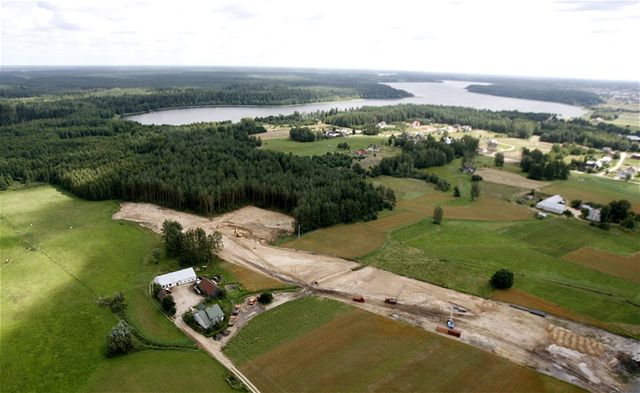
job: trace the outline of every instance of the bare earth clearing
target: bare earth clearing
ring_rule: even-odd
[[[340,258],[269,246],[267,242],[276,239],[279,234],[293,231],[293,219],[285,215],[252,207],[247,207],[211,219],[159,207],[151,204],[124,203],[113,218],[135,221],[159,233],[165,219],[177,220],[186,228],[200,227],[209,232],[217,230],[223,234],[224,250],[220,256],[229,262],[235,263],[311,290],[320,295],[351,303],[351,296],[357,294],[366,297],[366,303],[354,305],[375,313],[422,327],[431,332],[445,321],[454,305],[455,318],[462,333],[461,341],[593,391],[607,392],[630,391],[635,388],[623,383],[616,372],[618,366],[617,353],[624,352],[632,356],[640,356],[640,342],[621,337],[591,326],[582,325],[561,318],[550,316],[543,318],[514,309],[503,303],[461,293],[370,267],[363,267],[357,263]],[[398,305],[390,306],[383,303],[386,297],[398,297]],[[236,236],[239,228],[244,235]]]
[[[491,168],[481,168],[476,173],[483,177],[484,180],[495,183],[502,184],[528,189],[538,189],[549,185],[552,183],[529,179],[518,174]]]

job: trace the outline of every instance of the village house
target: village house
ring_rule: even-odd
[[[380,146],[376,144],[371,144],[366,150],[370,152],[376,153],[380,151]]]
[[[631,166],[624,169],[621,169],[617,171],[617,177],[621,179],[626,179],[627,177],[632,178],[636,176],[640,170],[639,168],[633,167]]]
[[[603,153],[608,154],[613,154],[614,152],[612,148],[610,147],[604,147],[601,149]]]
[[[597,170],[601,169],[603,165],[602,164],[600,161],[594,160],[589,160],[585,162],[585,167],[586,169]]]
[[[495,139],[491,139],[487,144],[487,149],[490,150],[494,151],[497,150],[498,146],[498,141]]]
[[[224,320],[224,313],[218,304],[216,304],[206,308],[202,310],[197,310],[193,315],[196,322],[204,329],[208,329],[219,323]]]
[[[154,282],[164,289],[170,288],[177,285],[180,285],[196,281],[196,276],[195,272],[192,268],[188,268],[158,276],[154,278]]]
[[[472,131],[472,127],[468,125],[463,125],[461,128],[463,132],[465,132]]]
[[[355,154],[357,158],[366,158],[367,156],[367,151],[363,149],[359,149],[355,151]]]
[[[613,158],[609,156],[605,156],[599,159],[599,160],[603,165],[607,165],[611,163],[613,160]]]
[[[417,128],[421,126],[421,122],[418,120],[416,120],[412,122],[411,125],[413,128]]]
[[[564,199],[559,195],[554,195],[537,203],[535,208],[545,211],[557,214],[563,214],[567,209]]]
[[[601,213],[601,209],[597,209],[591,206],[586,204],[582,204],[580,207],[580,210],[586,212],[586,214],[584,214],[586,219],[593,222],[600,222]]]
[[[376,125],[377,128],[385,128],[387,127],[387,123],[383,121],[382,121],[377,124]]]

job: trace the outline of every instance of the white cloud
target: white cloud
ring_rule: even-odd
[[[640,5],[637,1],[509,0],[463,1],[368,1],[326,0],[314,2],[290,0],[237,1],[70,1],[36,2],[2,0],[1,5],[1,41],[0,64],[5,65],[78,65],[87,64],[113,65],[136,64],[165,65],[216,65],[318,67],[458,72],[517,75],[580,77],[639,80],[636,38],[640,32]]]

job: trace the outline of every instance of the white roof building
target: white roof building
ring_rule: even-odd
[[[595,222],[600,222],[601,216],[601,210],[599,209],[594,208],[589,205],[585,204],[584,204],[580,206],[581,209],[585,209],[588,210],[586,217],[587,220]]]
[[[154,282],[159,285],[164,289],[183,284],[195,281],[197,277],[193,268],[188,268],[155,277]]]
[[[564,202],[563,198],[559,195],[555,195],[548,198],[536,204],[536,208],[546,211],[558,214],[564,213],[567,209]]]

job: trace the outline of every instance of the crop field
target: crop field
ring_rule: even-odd
[[[304,156],[323,155],[326,153],[344,153],[349,154],[350,151],[354,151],[358,149],[365,149],[372,144],[377,144],[381,146],[385,144],[388,138],[381,136],[371,136],[357,135],[347,137],[327,139],[311,142],[299,142],[288,139],[271,139],[264,141],[262,148],[264,149]],[[341,143],[346,143],[350,145],[350,149],[346,150],[338,149],[337,145]],[[399,152],[400,148],[388,148],[397,150]]]
[[[521,175],[512,173],[510,172],[493,168],[482,168],[477,171],[478,175],[482,176],[484,180],[489,182],[513,186],[525,190],[538,189],[542,187],[550,185],[550,183],[536,180],[529,179]]]
[[[1,217],[0,224],[0,243],[2,247],[2,268],[0,298],[2,303],[0,321],[1,342],[0,375],[4,391],[76,391],[97,371],[136,361],[127,355],[114,361],[105,358],[105,337],[117,320],[108,309],[97,307],[98,297],[124,292],[129,305],[129,313],[144,335],[159,341],[186,343],[169,320],[158,314],[152,303],[141,298],[143,286],[162,269],[175,268],[172,262],[163,259],[158,266],[152,262],[151,251],[162,245],[159,236],[134,224],[112,220],[111,216],[117,207],[114,201],[88,202],[68,196],[50,186],[0,192]],[[171,383],[172,373],[159,374],[157,381],[159,385]],[[222,381],[222,373],[202,378],[214,385]],[[160,355],[169,359],[173,352]]]
[[[487,297],[493,292],[487,282],[495,270],[506,267],[515,273],[515,288],[533,295],[576,313],[605,322],[640,324],[640,316],[634,306],[626,301],[635,299],[638,293],[638,285],[633,283],[559,258],[560,253],[581,247],[590,242],[589,238],[576,242],[575,237],[596,229],[580,223],[574,224],[585,231],[574,230],[573,236],[554,237],[554,232],[537,231],[538,221],[511,224],[503,222],[444,221],[442,225],[436,225],[426,220],[392,232],[389,239],[381,249],[362,258],[362,262],[400,274],[431,282],[450,288]],[[622,234],[594,232],[602,238],[601,242],[627,243],[628,248],[637,247],[633,234]],[[559,246],[552,246],[547,239],[552,239]],[[523,239],[517,238],[522,233]]]
[[[81,390],[87,392],[212,392],[236,392],[223,380],[228,371],[204,352],[196,351],[184,351],[176,350],[174,351],[143,351],[112,359],[99,365],[97,369]]]
[[[640,284],[640,253],[636,253],[629,256],[623,256],[600,250],[589,247],[582,247],[563,256],[564,259],[596,270]]]
[[[243,286],[246,291],[253,292],[269,289],[283,288],[287,286],[287,284],[273,278],[238,265],[226,262],[221,262],[219,267],[231,273],[234,278]]]
[[[245,329],[257,325],[255,332],[259,334],[259,341],[249,334],[235,336],[228,346],[228,352],[248,377],[264,392],[294,392],[363,391],[378,392],[401,391],[453,391],[472,392],[531,391],[576,392],[580,389],[464,344],[336,302],[324,300],[322,307],[334,309],[334,314],[320,322],[316,317],[317,306],[299,307],[294,303],[310,301],[305,299],[286,304],[253,319]],[[290,320],[305,326],[305,331],[282,340],[289,328]],[[230,350],[234,348],[248,348],[251,356],[245,356],[246,352],[238,351],[241,357],[233,356]],[[267,323],[263,320],[271,319],[270,313],[279,312],[278,318]],[[262,348],[253,351],[252,342],[258,342]],[[276,322],[287,321],[285,326]],[[305,323],[311,318],[312,324]]]
[[[608,179],[601,177],[590,175],[580,175],[573,172],[568,180],[558,181],[554,181],[552,185],[543,188],[539,191],[549,194],[561,194],[566,200],[580,199],[584,202],[590,201],[603,204],[609,203],[613,200],[626,199],[632,204],[632,208],[635,212],[640,213],[640,194],[637,184]]]

